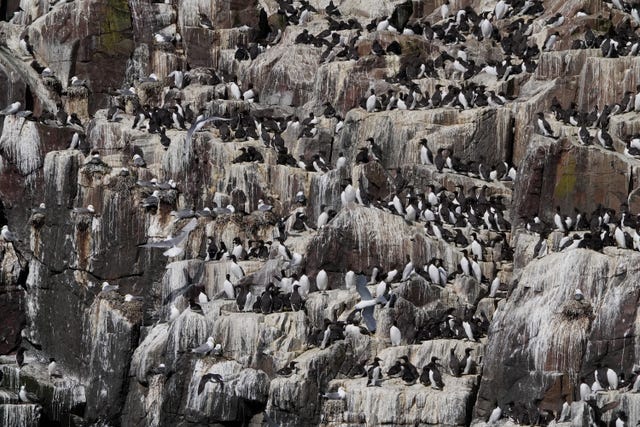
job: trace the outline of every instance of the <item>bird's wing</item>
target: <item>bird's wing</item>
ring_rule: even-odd
[[[375,319],[373,315],[375,306],[371,306],[364,308],[362,311],[362,317],[364,320],[368,330],[373,334],[376,330],[376,323]]]
[[[601,413],[605,414],[604,413],[619,406],[620,402],[620,401],[615,400],[605,404],[601,407],[599,408],[601,412]]]
[[[210,351],[210,348],[207,342],[203,344],[193,349],[192,348],[192,352],[199,353],[206,353]],[[211,374],[206,374],[209,375]]]
[[[387,304],[390,300],[385,297],[387,296],[383,295],[376,296],[376,300],[375,298],[377,304],[383,304],[383,305]]]
[[[151,242],[141,245],[140,246],[140,247],[161,248],[170,248],[175,245],[173,244],[174,239],[167,239],[165,240],[155,242]]]
[[[192,286],[195,286],[192,284],[187,283],[187,284],[180,288],[174,290],[170,292],[164,300],[163,303],[165,305],[172,301],[179,296],[184,294],[189,291]]]
[[[218,120],[223,121],[229,121],[231,120],[226,118],[215,116],[213,116],[197,122],[195,120],[190,127],[187,132],[186,141],[185,140],[187,147],[190,143],[192,138],[192,136],[195,131],[196,127],[200,124],[203,126],[207,123]]]
[[[209,381],[208,378],[208,374],[203,376],[202,376],[198,386],[198,394],[201,394],[205,387],[207,382]]]
[[[356,278],[356,289],[360,296],[363,301],[366,300],[371,300],[372,296],[369,290],[366,286],[367,281],[366,276],[362,275],[358,275]]]
[[[179,244],[188,236],[189,232],[196,228],[197,224],[197,218],[192,218],[182,229],[174,238],[164,240],[157,242],[153,242],[140,245],[142,247],[170,248]]]
[[[410,274],[413,269],[413,267],[412,263],[408,263],[403,270],[402,277],[402,279],[403,281],[408,279]]]
[[[176,257],[183,253],[184,251],[182,248],[174,246],[171,247],[171,248],[163,252],[163,255],[167,257]]]

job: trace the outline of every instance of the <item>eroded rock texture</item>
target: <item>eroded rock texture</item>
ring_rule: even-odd
[[[40,0],[0,3],[0,108],[0,187],[0,282],[0,426],[395,425],[635,425],[640,421],[639,364],[640,237],[638,233],[640,129],[638,6],[622,2],[414,1],[376,0],[288,2],[267,0],[203,1]],[[551,130],[539,125],[540,112]]]

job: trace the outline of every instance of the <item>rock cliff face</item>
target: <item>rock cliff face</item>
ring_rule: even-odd
[[[636,425],[640,420],[640,317],[639,116],[638,7],[618,2],[419,1],[375,0],[290,2],[267,0],[202,1],[40,0],[0,4],[0,108],[0,170],[0,246],[0,426],[397,425]],[[540,111],[552,130],[540,127]]]

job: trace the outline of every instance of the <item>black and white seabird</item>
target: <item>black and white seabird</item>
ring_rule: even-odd
[[[16,235],[12,232],[9,229],[8,225],[3,225],[1,230],[0,232],[0,236],[4,241],[9,242],[13,242],[17,240]]]
[[[408,356],[405,355],[400,357],[402,370],[401,377],[405,384],[406,385],[410,385],[415,384],[419,377],[418,371],[416,367],[410,362]]]
[[[554,50],[554,48],[556,44],[560,37],[559,32],[555,31],[557,32],[552,33],[545,41],[543,46],[543,50],[545,51],[549,51]]]
[[[442,390],[444,387],[444,383],[443,383],[441,374],[437,366],[437,361],[440,359],[434,355],[431,359],[430,363],[425,366],[425,369],[428,369],[429,380],[431,387],[438,390]]]
[[[219,383],[222,389],[224,386],[224,382],[223,378],[220,374],[214,373],[207,373],[201,377],[198,387],[198,395],[199,395],[203,392],[205,388],[207,383],[212,382]]]
[[[202,28],[212,30],[214,29],[211,21],[207,15],[203,13],[199,13],[199,26]]]
[[[449,360],[449,370],[452,376],[457,377],[459,377],[461,373],[460,361],[456,355],[455,350],[452,346],[450,349]]]
[[[394,320],[389,332],[391,344],[393,346],[399,346],[400,344],[402,339],[402,335],[400,330],[397,326],[397,324],[395,320]]]
[[[579,140],[581,144],[586,146],[591,145],[591,142],[593,138],[590,134],[589,130],[584,126],[581,126],[579,130]]]
[[[600,128],[596,133],[596,137],[598,141],[601,145],[604,148],[608,150],[614,150],[613,144],[613,140],[610,134],[604,128]]]
[[[340,386],[337,391],[338,392],[330,392],[322,394],[321,395],[322,398],[333,400],[342,400],[346,399],[346,390],[344,387]]]
[[[215,347],[215,343],[213,337],[208,337],[205,343],[197,347],[192,349],[191,352],[197,354],[206,355],[212,351],[213,351]]]
[[[112,285],[107,282],[108,281],[103,281],[102,285],[101,286],[101,291],[106,293],[115,291],[119,290],[119,285]]]
[[[382,370],[379,363],[382,360],[376,357],[373,362],[371,366],[368,368],[367,373],[368,378],[367,387],[372,386],[377,387],[381,386],[382,378]]]
[[[24,384],[20,388],[19,394],[19,398],[21,402],[26,403],[37,403],[39,402],[39,398],[34,393],[28,392],[27,392]]]
[[[545,24],[550,27],[553,28],[561,26],[564,22],[565,20],[564,16],[560,13],[556,13],[556,14],[547,20]]]
[[[284,367],[283,368],[276,371],[276,375],[284,377],[289,377],[298,369],[296,366],[298,362],[294,361],[292,361]]]
[[[62,375],[59,370],[57,366],[57,364],[54,358],[49,358],[50,362],[48,365],[48,373],[49,377],[61,377]]]
[[[544,136],[550,137],[552,138],[556,138],[553,134],[553,132],[550,125],[546,120],[544,117],[544,113],[542,112],[538,112],[537,115],[538,116],[537,120],[537,124],[539,132]]]
[[[471,353],[473,350],[473,348],[466,348],[465,350],[465,354],[461,360],[460,363],[460,369],[462,370],[462,374],[465,375],[472,374],[473,372],[473,366],[474,362]]]
[[[374,89],[370,89],[370,94],[368,98],[366,100],[366,108],[367,112],[372,112],[375,110],[376,106],[377,100]]]
[[[13,115],[17,113],[20,109],[22,105],[21,102],[17,101],[12,103],[2,110],[0,110],[0,115]]]
[[[15,356],[16,360],[16,365],[17,363],[19,370],[24,365],[25,353],[26,349],[23,347],[19,347],[17,351]]]

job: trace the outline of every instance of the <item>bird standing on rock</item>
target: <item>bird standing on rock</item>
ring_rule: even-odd
[[[57,364],[54,358],[49,358],[50,362],[48,365],[48,369],[47,367],[49,377],[53,378],[54,377],[60,377],[62,376],[59,370],[58,369]]]
[[[406,385],[413,385],[419,378],[418,370],[409,360],[408,356],[405,355],[400,358],[401,362],[402,370],[401,377],[405,384]]]
[[[327,274],[324,270],[320,270],[317,275],[316,278],[316,285],[319,291],[320,291],[324,294],[325,294],[327,289],[328,289],[328,278]]]
[[[11,104],[2,110],[0,110],[0,115],[13,115],[17,113],[20,109],[22,104],[18,101]]]
[[[553,132],[550,125],[544,117],[544,113],[542,112],[538,112],[537,115],[538,116],[537,121],[537,126],[540,133],[544,136],[553,138],[557,138],[557,137],[553,135]]]
[[[381,386],[382,378],[382,370],[379,364],[380,358],[375,357],[373,363],[369,368],[367,372],[368,380],[367,387],[372,386],[378,387]]]
[[[215,345],[213,337],[208,337],[206,342],[203,344],[197,347],[192,349],[191,352],[194,353],[198,354],[205,355],[212,351],[213,350]]]
[[[0,237],[6,242],[13,242],[17,240],[17,239],[14,233],[10,231],[8,225],[3,225],[1,230],[0,233]]]
[[[370,94],[368,98],[366,100],[366,108],[367,112],[372,112],[375,110],[377,101],[374,89],[370,89]]]
[[[391,345],[394,346],[399,346],[401,342],[402,337],[401,332],[397,325],[396,321],[393,321],[393,323],[390,329],[390,335]]]
[[[287,377],[291,376],[298,368],[296,366],[298,362],[294,361],[291,361],[288,365],[281,369],[276,372],[276,375],[280,376]]]
[[[430,363],[424,367],[428,369],[429,375],[429,380],[431,385],[433,389],[442,390],[444,387],[444,383],[443,383],[441,374],[437,366],[437,361],[440,359],[434,355],[431,359]]]
[[[232,275],[237,279],[242,279],[245,275],[244,271],[240,265],[237,262],[236,256],[232,254],[229,258],[230,265],[229,270],[231,274]]]
[[[223,290],[227,299],[235,299],[235,289],[233,284],[231,283],[230,278],[230,274],[226,274],[226,276],[225,280],[223,284]]]
[[[21,402],[26,403],[38,403],[39,401],[38,397],[34,393],[28,392],[26,390],[25,384],[20,387],[19,396],[19,398]]]
[[[18,369],[22,368],[23,364],[24,366],[25,354],[24,356],[26,349],[23,347],[19,347],[15,356],[17,366],[18,364]]]
[[[452,346],[452,348],[450,348],[449,363],[449,368],[451,375],[455,377],[459,377],[461,372],[460,366],[460,362],[455,354],[455,350]]]
[[[342,400],[346,399],[346,390],[344,387],[340,386],[337,392],[330,392],[322,394],[321,393],[321,397],[331,400]]]
[[[473,348],[466,348],[465,350],[465,354],[460,362],[460,367],[462,370],[462,374],[465,375],[473,374],[474,372],[474,361],[472,356],[471,355],[472,350],[473,352]]]

